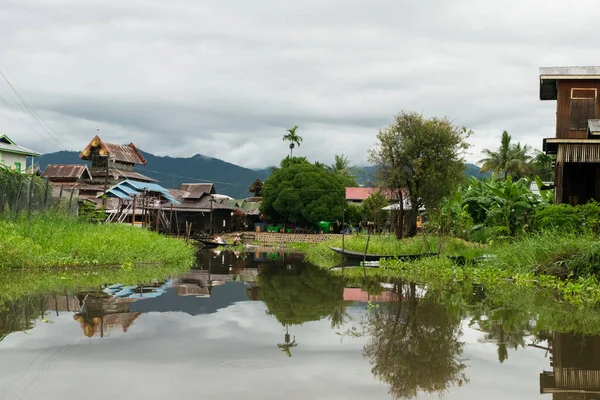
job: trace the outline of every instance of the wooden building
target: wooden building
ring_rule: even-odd
[[[44,171],[42,177],[46,178],[53,187],[61,187],[67,190],[74,189],[78,189],[80,197],[95,197],[103,191],[103,187],[99,185],[92,185],[85,182],[91,182],[92,178],[91,174],[87,166],[82,164],[49,164]]]
[[[146,176],[134,170],[136,165],[146,165],[146,160],[134,144],[125,145],[103,142],[99,136],[95,136],[88,145],[84,148],[80,154],[80,159],[92,162],[89,170],[92,176],[92,180],[88,183],[95,185],[113,185],[128,179],[143,182],[157,182],[156,180]]]
[[[555,203],[582,204],[592,199],[600,200],[600,102],[598,96],[600,85],[600,67],[542,67],[540,71],[540,100],[557,100],[556,125],[555,138],[544,138],[543,149],[546,154],[556,155],[555,176]]]
[[[540,374],[540,394],[552,394],[553,400],[600,400],[600,336],[587,336],[554,332],[550,341],[551,366],[553,371],[545,371]]]

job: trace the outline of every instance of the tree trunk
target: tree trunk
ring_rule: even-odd
[[[395,222],[396,226],[396,231],[395,233],[398,240],[402,239],[404,234],[404,217],[403,198],[403,194],[401,189],[399,192],[399,201],[400,209]]]

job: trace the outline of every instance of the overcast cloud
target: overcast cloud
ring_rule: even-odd
[[[58,140],[58,144],[32,116],[24,112],[7,82],[0,77],[0,130],[19,144],[45,153],[64,149],[81,150],[100,127],[100,137],[109,142],[133,143],[154,154],[188,157],[198,153],[253,168],[276,164],[288,151],[281,138],[287,128],[297,124],[304,141],[296,154],[330,164],[335,153],[344,153],[356,164],[367,163],[366,150],[374,144],[377,131],[386,126],[401,109],[421,112],[428,116],[445,116],[475,131],[468,161],[479,160],[481,148],[495,148],[504,128],[521,142],[540,149],[542,138],[553,135],[555,103],[538,100],[538,67],[558,65],[598,65],[598,1],[580,0],[576,4],[558,0],[517,1],[445,0],[231,0],[209,1],[185,0],[0,0],[0,69]]]

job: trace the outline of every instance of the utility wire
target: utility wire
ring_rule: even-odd
[[[0,75],[6,82],[12,91],[15,95],[17,99],[15,102],[22,110],[36,122],[37,122],[42,129],[60,146],[65,150],[69,150],[67,146],[63,143],[50,131],[51,127],[46,123],[43,120],[40,116],[35,110],[24,98],[17,90],[8,78],[0,68]],[[9,95],[9,93],[5,90]]]

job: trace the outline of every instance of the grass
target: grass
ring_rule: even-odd
[[[384,235],[373,235],[369,240],[368,253],[398,256],[400,255],[430,253],[437,253],[439,244],[439,238],[431,236],[418,236],[401,240],[397,240],[394,236]],[[305,251],[307,261],[322,267],[331,267],[339,264],[342,260],[341,256],[331,250],[330,247],[342,247],[342,238],[338,238],[319,243],[307,245],[303,244],[293,246],[294,249]],[[456,256],[462,255],[468,259],[472,259],[483,254],[485,249],[483,246],[467,242],[463,240],[444,236],[442,250],[444,254]],[[367,241],[367,235],[354,235],[344,237],[344,248],[352,251],[364,252]]]
[[[0,272],[0,308],[4,304],[18,299],[43,293],[72,292],[94,288],[98,288],[108,284],[120,283],[126,285],[134,285],[164,280],[173,275],[183,274],[189,270],[189,266],[182,264],[169,264],[165,265],[124,266],[110,268],[106,267],[97,267],[85,269],[74,269],[70,268],[57,270],[42,270],[30,269],[18,271]]]
[[[186,244],[182,241],[162,236],[156,233],[121,224],[92,224],[55,213],[44,213],[12,219],[0,218],[0,271],[17,268],[52,267],[152,263],[175,264],[189,267],[194,263],[195,248]]]

